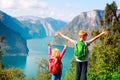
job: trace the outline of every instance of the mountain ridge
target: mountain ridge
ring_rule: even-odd
[[[67,23],[63,21],[54,19],[50,17],[44,18],[42,18],[34,16],[21,16],[16,18],[20,21],[21,21],[22,25],[23,23],[25,27],[26,25],[26,27],[29,31],[29,35],[30,34],[32,38],[43,38],[49,36],[54,36],[55,32],[59,30],[60,28],[64,27]]]

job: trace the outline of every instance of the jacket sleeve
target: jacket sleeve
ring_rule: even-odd
[[[64,48],[61,53],[60,56],[60,58],[61,60],[66,51],[66,48]]]
[[[50,57],[52,53],[51,48],[48,48],[48,54]]]
[[[90,46],[90,40],[86,41],[85,40],[85,45],[88,46]]]

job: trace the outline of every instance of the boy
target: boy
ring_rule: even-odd
[[[87,50],[86,56],[84,60],[81,60],[76,57],[76,80],[80,80],[81,75],[82,76],[82,80],[87,80],[87,70],[88,60],[88,56],[89,52],[87,47],[93,42],[104,35],[105,35],[109,32],[105,31],[101,32],[101,33],[88,41],[86,41],[88,35],[85,31],[81,30],[80,29],[78,36],[79,34],[79,41],[83,41],[85,43],[86,47],[86,52]],[[77,43],[77,41],[70,38],[64,35],[60,32],[58,32],[57,35],[60,36],[65,39],[69,41],[74,44],[75,47]]]

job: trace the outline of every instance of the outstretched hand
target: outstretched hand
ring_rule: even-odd
[[[101,34],[106,35],[110,32],[109,31],[105,31],[103,30]]]
[[[64,48],[67,48],[69,46],[66,44],[65,43]]]
[[[57,35],[60,36],[63,34],[61,32],[57,32]]]
[[[49,42],[48,47],[49,49],[51,46]]]

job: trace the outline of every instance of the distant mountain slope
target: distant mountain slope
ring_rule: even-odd
[[[21,25],[21,22],[16,19],[15,18],[10,16],[11,15],[8,15],[5,13],[1,11],[0,10],[1,21],[4,25],[13,30],[16,32],[20,33],[20,34],[24,39],[28,39],[29,38],[28,31],[29,30],[24,30],[25,27],[22,23]]]
[[[22,37],[21,36],[18,32],[16,32],[9,28],[0,21],[0,36],[5,36],[6,37],[4,41],[4,43],[10,48],[6,49],[6,51],[5,55],[8,56],[12,56],[16,55],[20,56],[24,54],[25,55],[29,54],[28,53],[28,50],[26,40]]]
[[[67,36],[71,37],[72,39],[76,39],[77,41],[78,37],[78,34],[79,30],[83,30],[87,31],[87,32],[89,35],[90,37],[90,32],[93,30],[101,28],[100,27],[99,19],[103,18],[103,15],[104,11],[102,10],[94,10],[92,11],[79,13],[81,14],[77,16],[66,26],[64,27],[59,31],[61,32]],[[61,38],[57,37],[55,37],[51,42],[52,44],[57,45],[63,45],[66,41]],[[89,36],[88,38],[90,38]]]
[[[51,25],[55,32],[59,30],[63,27],[67,25],[67,23],[63,21],[54,19],[49,17],[50,18],[45,18],[45,21],[51,24]]]
[[[2,11],[0,11],[1,21],[2,23],[11,29],[15,31],[20,33],[21,36],[25,39],[40,38],[46,37],[49,36],[53,36],[56,31],[57,31],[66,25],[67,23],[63,21],[52,19],[54,18],[45,18],[45,19],[38,17],[30,16],[26,16],[18,17],[17,19],[13,17],[11,17],[11,16],[7,14]]]
[[[56,31],[60,30],[62,27],[66,26],[67,23],[63,21],[52,19],[54,18],[46,18],[44,19],[39,17],[29,16],[20,16],[22,17],[17,17],[18,20],[21,21],[21,22],[25,27],[26,25],[25,29],[26,29],[30,32],[27,34],[29,34],[31,38],[42,38],[48,36],[53,36],[54,35]]]

